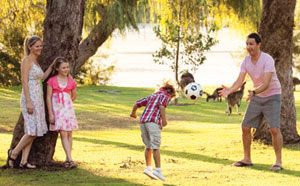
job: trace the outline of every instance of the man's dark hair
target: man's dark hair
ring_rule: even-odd
[[[248,35],[247,38],[251,38],[255,39],[255,40],[257,44],[261,43],[261,38],[259,34],[255,33],[252,33]]]

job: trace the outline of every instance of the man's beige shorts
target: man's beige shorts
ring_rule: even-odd
[[[158,123],[149,122],[147,123],[140,123],[141,135],[143,141],[146,147],[147,148],[154,149],[158,149],[160,148],[161,140],[161,132],[160,125],[156,124]]]

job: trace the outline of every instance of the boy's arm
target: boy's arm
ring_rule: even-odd
[[[162,105],[159,106],[159,107],[162,123],[162,125],[163,127],[167,126],[166,113],[166,107]]]
[[[130,117],[137,118],[136,112],[138,108],[136,104],[135,103],[132,109],[132,113],[131,111]]]
[[[132,110],[131,115],[130,113],[130,117],[137,118],[136,112],[139,107],[146,106],[148,101],[148,100],[147,98],[143,98],[137,101],[136,102],[133,107]]]

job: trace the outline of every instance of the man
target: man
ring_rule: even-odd
[[[244,166],[252,166],[250,150],[251,142],[251,127],[258,128],[261,122],[263,117],[266,119],[270,126],[271,135],[276,157],[276,163],[269,169],[273,171],[283,170],[282,163],[281,154],[283,143],[280,127],[281,94],[281,86],[277,77],[273,58],[260,50],[261,42],[261,38],[257,33],[253,33],[247,36],[246,44],[249,55],[245,57],[240,69],[240,73],[237,79],[230,88],[223,85],[222,84],[223,90],[219,91],[219,95],[226,96],[240,88],[244,81],[247,73],[249,75],[254,85],[254,90],[248,90],[248,96],[245,101],[250,101],[242,122],[242,135],[244,154],[244,158],[240,161],[234,163],[233,166],[241,167]]]

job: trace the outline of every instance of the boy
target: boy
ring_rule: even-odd
[[[160,159],[160,150],[159,150],[161,142],[161,129],[167,125],[166,116],[166,107],[171,99],[176,96],[175,87],[168,82],[165,82],[159,91],[145,98],[138,100],[133,107],[130,117],[137,118],[136,112],[139,107],[145,106],[145,109],[140,119],[140,123],[141,135],[143,141],[145,145],[145,152],[146,168],[143,173],[147,175],[151,178],[156,179],[160,178],[161,180],[165,181],[165,177],[163,175],[161,170]],[[155,163],[156,168],[154,172],[153,172],[151,164],[151,156],[153,150],[153,155]]]

